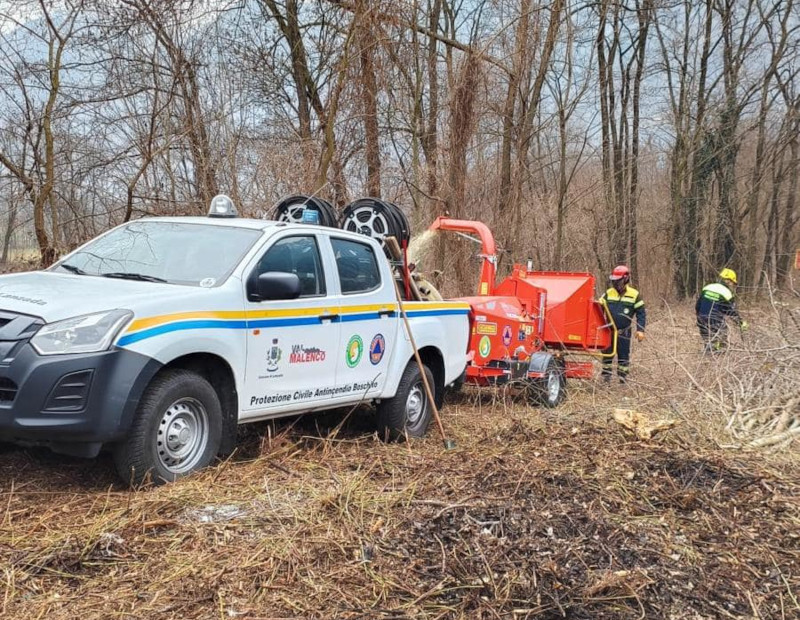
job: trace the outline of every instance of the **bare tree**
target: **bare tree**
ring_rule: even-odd
[[[29,62],[20,50],[9,47],[16,56],[7,58],[12,79],[19,95],[17,101],[25,118],[22,139],[15,154],[0,151],[0,162],[23,186],[32,204],[34,228],[43,266],[54,262],[58,251],[60,235],[58,206],[54,192],[56,180],[56,135],[54,125],[62,89],[61,79],[64,71],[64,53],[80,25],[79,20],[82,2],[68,2],[63,10],[53,14],[44,0],[37,3],[42,16],[38,24],[22,24],[17,18],[7,14],[0,16],[4,20],[23,30],[26,35],[46,46],[46,61],[41,67]],[[43,86],[44,97],[40,99],[32,90],[32,82]],[[49,230],[46,222],[49,214]],[[30,10],[31,4],[23,7]]]

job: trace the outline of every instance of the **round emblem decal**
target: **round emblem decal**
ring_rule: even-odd
[[[504,328],[502,336],[502,341],[505,346],[509,346],[511,344],[512,336],[512,332],[511,327],[507,325]]]
[[[489,356],[491,352],[491,342],[488,336],[483,336],[479,343],[479,349],[478,349],[480,356],[485,358]]]
[[[385,340],[382,334],[378,334],[373,337],[370,345],[369,352],[370,360],[371,364],[376,365],[380,363],[384,354],[385,348]]]
[[[360,336],[356,335],[353,335],[348,342],[346,350],[346,362],[349,368],[354,368],[360,362],[363,352],[363,342]]]

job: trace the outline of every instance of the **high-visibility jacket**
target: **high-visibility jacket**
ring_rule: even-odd
[[[698,319],[711,323],[721,323],[725,321],[726,317],[732,317],[741,322],[741,318],[736,307],[734,294],[728,287],[721,283],[715,282],[705,286],[698,297],[695,308]]]
[[[638,290],[628,285],[627,284],[621,295],[614,287],[609,288],[601,297],[601,301],[606,303],[616,326],[621,331],[630,328],[634,316],[636,317],[637,329],[640,331],[644,331],[646,323],[646,315],[644,303]]]

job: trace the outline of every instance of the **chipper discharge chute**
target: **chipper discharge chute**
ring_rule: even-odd
[[[616,334],[604,308],[595,298],[595,277],[588,273],[534,271],[525,265],[514,264],[511,275],[495,285],[497,259],[495,241],[489,228],[480,222],[439,217],[431,225],[430,230],[444,230],[476,235],[480,238],[482,266],[477,295],[459,299],[471,305],[470,361],[464,378],[465,382],[483,386],[517,382],[527,387],[538,402],[547,406],[555,406],[564,398],[566,377],[590,378],[592,374],[592,361],[575,361],[575,357],[600,354],[615,343]]]

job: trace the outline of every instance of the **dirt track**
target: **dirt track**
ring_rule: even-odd
[[[715,448],[708,407],[679,372],[690,362],[666,364],[663,353],[675,344],[669,335],[639,350],[634,385],[626,389],[589,382],[574,384],[568,403],[554,411],[537,410],[502,392],[469,390],[449,401],[444,422],[459,447],[446,453],[435,434],[409,445],[384,445],[371,434],[369,412],[339,413],[242,428],[240,451],[229,461],[173,485],[131,493],[116,483],[108,457],[83,462],[39,451],[0,447],[0,561],[3,583],[0,616],[11,618],[458,618],[800,618],[800,488],[795,461]],[[611,411],[616,405],[639,407],[663,417],[676,412],[682,425],[647,443],[634,439],[612,420]]]

